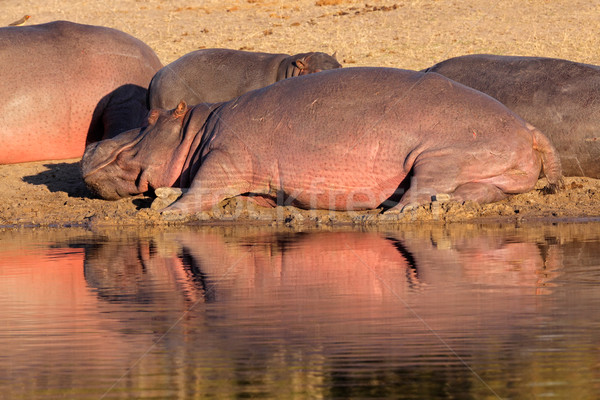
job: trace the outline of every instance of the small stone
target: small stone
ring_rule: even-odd
[[[432,201],[445,202],[450,200],[451,198],[452,197],[448,194],[444,193],[440,193],[433,196],[432,197]]]
[[[183,194],[183,190],[180,188],[164,187],[159,188],[155,189],[155,194],[157,198],[167,198],[175,196],[179,197]]]
[[[155,190],[156,199],[151,204],[150,208],[154,210],[159,210],[165,208],[169,206],[179,199],[183,195],[183,190],[179,188],[162,187]]]

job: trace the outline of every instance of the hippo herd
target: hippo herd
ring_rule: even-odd
[[[263,205],[291,204],[308,209],[353,210],[380,209],[389,214],[439,199],[485,203],[532,190],[542,173],[547,179],[549,192],[561,188],[563,175],[600,178],[600,127],[600,67],[551,58],[474,55],[448,59],[420,72],[391,68],[369,67],[342,68],[334,56],[316,52],[293,55],[257,53],[223,49],[205,49],[192,52],[163,67],[152,50],[139,40],[113,29],[60,21],[34,26],[0,28],[0,113],[0,164],[81,157],[81,174],[88,188],[104,199],[117,199],[169,186],[190,189],[163,213],[207,212],[224,199],[244,195]]]

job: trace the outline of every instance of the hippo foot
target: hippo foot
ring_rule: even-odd
[[[401,203],[390,209],[384,212],[381,216],[388,215],[395,215],[398,217],[399,214],[404,214],[408,212],[413,212],[417,210],[420,206],[428,203],[432,205],[432,207],[439,206],[440,203],[448,202],[453,200],[452,194],[443,193],[439,193],[434,195],[429,196],[425,199],[420,199],[423,201],[417,201],[404,204]]]
[[[395,215],[397,216],[404,213],[416,210],[420,205],[419,203],[414,202],[403,205],[400,205],[400,204],[384,212],[382,215]]]
[[[393,208],[389,209],[378,215],[378,222],[393,222],[398,221],[403,219],[407,212],[416,209],[419,205],[415,203],[411,203],[403,206],[397,206]]]
[[[564,182],[561,178],[557,183],[548,183],[541,191],[544,195],[551,194],[555,194],[559,192],[560,190],[564,189]]]
[[[386,212],[379,215],[378,216],[378,221],[381,222],[393,222],[397,221],[401,219],[401,215],[399,211],[394,211],[392,212]]]
[[[380,221],[381,217],[380,210],[377,210],[377,213],[370,213],[359,215],[353,218],[353,223],[358,224],[366,224],[375,223],[379,221]]]

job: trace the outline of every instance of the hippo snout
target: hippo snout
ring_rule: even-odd
[[[138,128],[125,132],[112,139],[105,140],[88,145],[80,162],[80,169],[82,177],[87,187],[96,195],[102,198],[110,200],[115,200],[135,194],[139,193],[136,183],[139,179],[141,172],[138,168],[133,168],[130,163],[127,169],[122,168],[119,158],[127,148],[132,147],[140,133],[141,128]]]
[[[149,112],[147,122],[144,126],[122,133],[112,138],[88,146],[81,161],[81,171],[84,180],[89,189],[102,198],[113,200],[147,192],[153,188],[174,186],[179,184],[181,173],[195,135],[186,135],[182,130],[188,109],[186,103],[182,101],[174,110],[162,110],[154,109]],[[218,105],[203,105],[197,115],[207,115]]]
[[[109,200],[117,200],[131,195],[130,191],[125,189],[127,185],[125,181],[120,177],[112,164],[99,168],[95,167],[93,162],[90,161],[91,156],[96,150],[96,145],[90,145],[83,157],[80,164],[82,176],[87,187],[93,194],[101,198]]]

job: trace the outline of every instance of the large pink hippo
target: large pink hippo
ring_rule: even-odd
[[[81,157],[87,143],[114,136],[120,133],[140,126],[148,111],[145,104],[147,87],[154,73],[161,68],[161,63],[150,47],[132,36],[111,28],[83,25],[61,21],[32,26],[0,28],[0,157],[0,164]]]
[[[82,160],[82,174],[88,186],[103,198],[113,199],[145,192],[153,188],[178,186],[191,189],[169,208],[171,213],[207,211],[226,198],[248,194],[309,209],[358,210],[386,207],[405,178],[411,173],[410,187],[394,207],[395,211],[432,201],[433,196],[462,201],[490,202],[504,199],[507,194],[526,192],[534,187],[542,169],[553,187],[560,185],[562,178],[558,156],[546,137],[491,97],[436,74],[385,68],[337,69],[281,81],[224,103],[204,104],[189,108],[182,102],[173,111],[151,109],[146,126],[88,146]]]
[[[439,63],[426,70],[438,73],[463,84],[483,92],[497,99],[513,111],[545,133],[559,152],[564,174],[568,176],[585,176],[600,179],[600,66],[583,64],[565,60],[539,57],[498,56],[493,55],[469,55],[449,59]]]
[[[228,101],[249,91],[264,87],[283,79],[341,67],[334,56],[319,52],[312,52],[293,55],[252,52],[224,49],[202,49],[187,54],[159,70],[153,78],[149,87],[148,102],[150,108],[174,109],[182,99],[188,104],[209,103]]]

